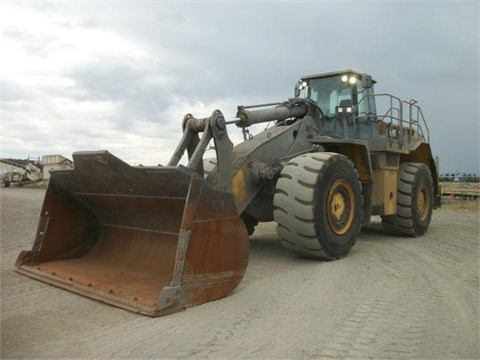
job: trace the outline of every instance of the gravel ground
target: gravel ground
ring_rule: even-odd
[[[12,272],[18,252],[32,246],[40,209],[45,191],[41,190],[8,188],[0,190],[1,210],[1,358],[196,358],[319,359],[323,358],[442,359],[479,358],[479,213],[473,212],[435,211],[428,235],[417,239],[395,237],[384,233],[378,219],[364,228],[355,246],[346,258],[331,262],[312,261],[297,257],[282,248],[277,240],[274,223],[262,224],[252,236],[250,262],[244,279],[238,288],[228,297],[161,318],[150,318],[98,302]]]

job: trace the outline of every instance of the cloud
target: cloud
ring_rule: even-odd
[[[2,2],[1,15],[2,36],[0,66],[2,74],[2,150],[1,157],[19,157],[59,153],[68,156],[74,151],[108,149],[129,163],[157,164],[167,162],[181,136],[181,120],[188,111],[199,117],[207,116],[218,107],[229,117],[235,116],[237,105],[282,101],[292,96],[294,83],[301,75],[351,68],[370,73],[378,80],[377,92],[390,92],[402,98],[419,100],[430,125],[434,152],[440,155],[446,170],[478,171],[479,25],[479,5],[475,3],[414,3],[316,2],[294,3],[272,2],[179,2],[54,2],[36,3]],[[234,128],[231,133],[236,142],[242,140],[238,129]],[[444,144],[456,149],[454,154]]]

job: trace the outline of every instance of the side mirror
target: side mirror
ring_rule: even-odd
[[[297,98],[300,96],[300,85],[302,84],[297,83],[295,87],[294,93],[294,97]]]
[[[373,84],[372,78],[371,75],[366,74],[362,74],[362,86],[364,89],[371,88]]]
[[[307,82],[303,81],[300,80],[296,85],[295,88],[294,95],[297,99],[300,96],[301,92],[301,90],[306,90],[308,85]]]

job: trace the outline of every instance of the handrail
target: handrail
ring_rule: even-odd
[[[408,139],[411,140],[411,137],[414,131],[418,132],[425,141],[429,142],[429,129],[426,120],[420,107],[416,104],[416,100],[411,99],[409,102],[387,93],[383,93],[381,94],[377,94],[365,95],[357,105],[361,103],[365,99],[372,96],[377,98],[386,97],[389,99],[389,107],[383,115],[375,115],[376,119],[380,121],[383,121],[399,130],[395,135],[396,138],[400,140],[403,135],[402,129],[408,128]],[[407,114],[403,106],[408,106],[408,119],[404,118]]]

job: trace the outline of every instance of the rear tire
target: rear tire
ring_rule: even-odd
[[[382,224],[385,229],[393,233],[406,236],[417,237],[423,235],[427,230],[430,223],[433,210],[434,193],[433,188],[433,180],[429,169],[424,163],[415,163],[407,162],[401,164],[399,171],[398,187],[397,194],[397,214],[388,216],[382,216]]]
[[[363,208],[363,201],[361,185],[358,179],[358,174],[352,162],[342,155],[334,153],[309,153],[297,157],[289,161],[282,171],[277,183],[274,198],[274,220],[278,223],[277,232],[284,247],[304,257],[319,259],[337,259],[346,255],[354,244],[361,228]]]

